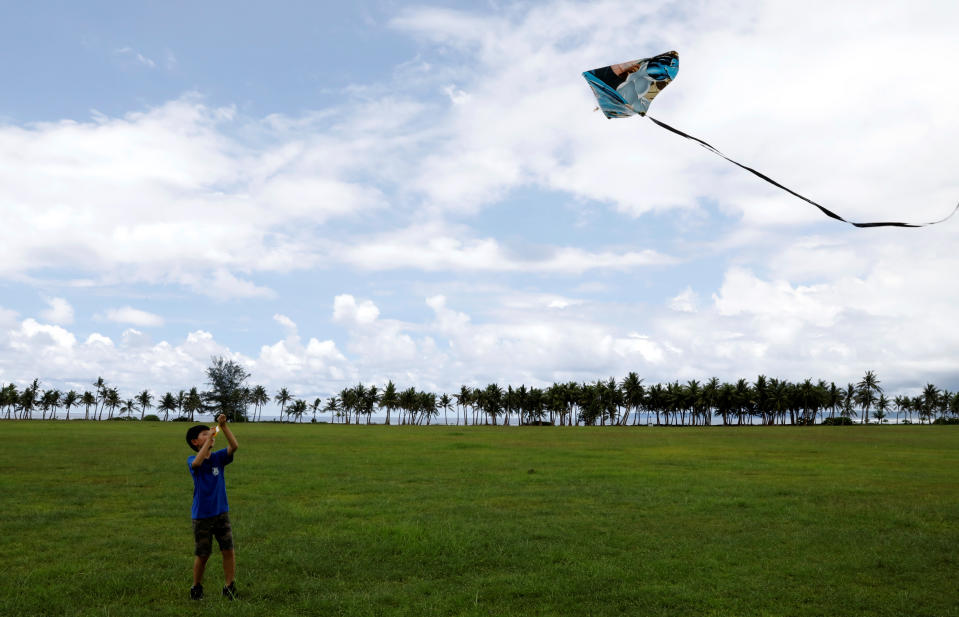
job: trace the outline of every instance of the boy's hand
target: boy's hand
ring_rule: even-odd
[[[226,424],[227,420],[227,418],[225,414],[220,414],[216,419],[217,424],[221,426],[221,427]]]

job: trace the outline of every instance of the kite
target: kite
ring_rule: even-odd
[[[675,134],[695,142],[717,155],[773,185],[814,206],[831,218],[860,228],[881,227],[920,227],[940,223],[952,217],[959,208],[959,203],[949,215],[940,220],[919,224],[899,222],[854,222],[846,219],[816,202],[790,189],[757,170],[733,160],[705,141],[677,129],[646,114],[653,100],[677,75],[679,68],[678,52],[670,51],[656,56],[603,67],[584,72],[583,76],[592,89],[601,110],[607,118],[623,118],[635,115],[646,117],[658,126]]]

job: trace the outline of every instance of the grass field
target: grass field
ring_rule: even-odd
[[[192,567],[191,494],[184,423],[5,422],[0,427],[0,615],[264,615],[896,615],[959,615],[959,431],[955,427],[531,428],[234,425],[241,449],[226,473],[237,549],[239,602],[229,603],[218,596],[223,576],[216,550],[206,570],[207,599],[197,605],[187,599]]]

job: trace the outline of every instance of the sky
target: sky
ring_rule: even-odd
[[[921,229],[859,229],[825,218],[818,210],[641,118],[604,119],[581,72],[674,49],[680,53],[680,74],[651,106],[651,115],[704,140],[851,220],[933,221],[950,213],[959,198],[959,83],[952,77],[959,62],[959,3],[942,1],[799,2],[756,1],[440,2],[168,2],[0,2],[0,313],[0,382],[79,390],[101,377],[127,395],[203,387],[212,356],[237,360],[272,393],[282,386],[309,402],[360,382],[446,392],[489,383],[544,386],[556,381],[592,381],[637,372],[647,382],[768,377],[854,382],[872,369],[888,393],[914,393],[926,383],[959,390],[959,218]]]

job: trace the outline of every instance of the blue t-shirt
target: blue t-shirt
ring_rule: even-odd
[[[198,469],[194,469],[192,464],[197,455],[188,457],[187,463],[194,482],[194,492],[192,510],[192,519],[210,518],[229,511],[225,486],[224,467],[233,461],[233,457],[226,448],[211,453]]]

